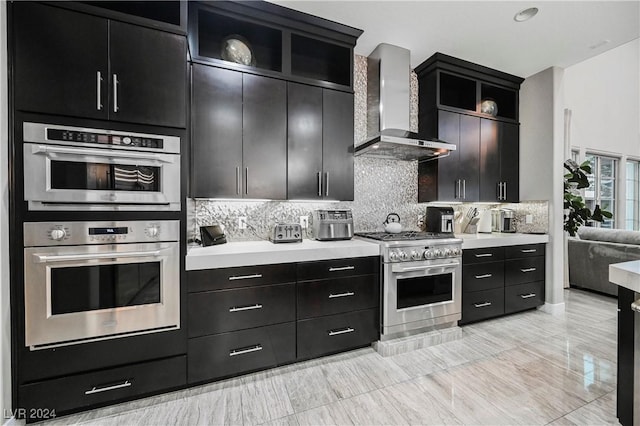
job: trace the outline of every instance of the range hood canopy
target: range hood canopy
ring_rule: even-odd
[[[355,146],[355,155],[362,155],[404,160],[416,160],[423,161],[447,156],[451,150],[455,150],[456,146],[447,142],[435,139],[420,139],[417,134],[409,131],[410,109],[410,54],[409,50],[388,44],[381,44],[368,56],[367,87],[367,97],[368,109],[367,114],[368,138]]]

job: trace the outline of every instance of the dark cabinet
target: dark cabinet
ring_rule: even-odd
[[[286,83],[282,81],[193,63],[192,68],[193,92],[191,114],[192,145],[191,196],[207,198],[256,198],[285,199],[287,174]]]
[[[519,129],[518,124],[482,119],[480,125],[480,201],[496,201],[519,202]]]
[[[29,2],[15,2],[13,8],[16,109],[33,112],[176,127],[186,127],[186,37],[46,5]]]
[[[287,199],[316,199],[353,200],[353,94],[294,83],[288,83],[288,176]]]

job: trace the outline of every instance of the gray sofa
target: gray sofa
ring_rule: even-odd
[[[572,287],[583,288],[617,296],[618,287],[610,283],[608,277],[608,268],[609,264],[635,260],[640,260],[640,232],[623,230],[586,227],[580,227],[576,238],[568,238],[568,254],[569,282]]]

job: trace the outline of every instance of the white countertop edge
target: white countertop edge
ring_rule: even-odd
[[[609,265],[609,281],[614,284],[624,287],[640,294],[640,260],[633,261],[623,262]]]
[[[379,256],[381,248],[378,244],[355,239],[342,241],[327,241],[305,240],[300,243],[286,243],[274,244],[268,241],[255,241],[233,242],[215,246],[205,247],[195,247],[188,249],[185,265],[187,271],[196,270],[271,264],[300,262],[358,257]]]
[[[511,233],[499,233],[483,234],[479,233],[477,234],[459,234],[455,236],[463,240],[462,249],[473,249],[493,247],[547,243],[549,242],[549,234],[533,234]]]

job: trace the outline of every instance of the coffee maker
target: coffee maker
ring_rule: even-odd
[[[428,206],[427,205],[425,219],[427,232],[442,233],[454,233],[454,212],[452,207]]]
[[[515,214],[514,210],[503,208],[499,209],[492,209],[492,232],[515,233]]]

